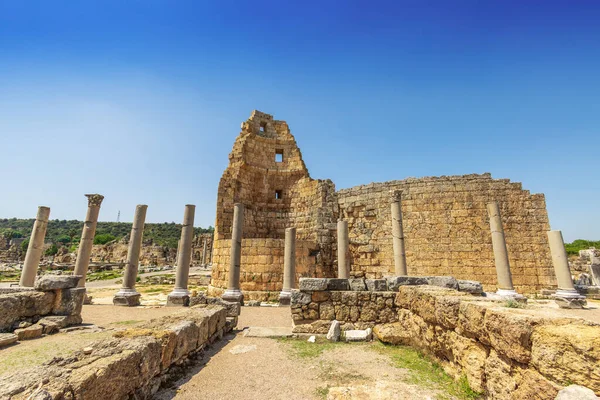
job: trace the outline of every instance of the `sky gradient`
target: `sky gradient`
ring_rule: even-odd
[[[0,218],[33,218],[38,205],[51,206],[51,219],[84,219],[87,204],[83,193],[105,194],[99,219],[131,221],[136,204],[149,204],[147,222],[181,222],[185,203],[197,204],[196,226],[214,225],[217,186],[241,124],[255,108],[288,122],[313,178],[332,179],[339,189],[361,184],[414,177],[491,172],[493,177],[522,182],[524,189],[545,194],[552,229],[562,229],[567,242],[578,238],[600,240],[600,1],[327,1],[323,2],[161,1],[0,1]]]

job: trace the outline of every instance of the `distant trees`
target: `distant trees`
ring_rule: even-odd
[[[117,238],[113,235],[108,233],[103,233],[105,234],[97,234],[94,238],[93,244],[96,244],[103,245],[110,242],[115,240]]]
[[[580,250],[588,249],[593,247],[600,250],[600,241],[593,241],[578,239],[570,243],[566,243],[565,246],[568,255],[578,255]]]

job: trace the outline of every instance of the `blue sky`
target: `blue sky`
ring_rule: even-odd
[[[87,205],[83,193],[96,192],[106,195],[99,219],[114,222],[120,209],[122,221],[131,221],[136,204],[148,203],[148,222],[181,221],[184,203],[197,204],[196,226],[214,225],[216,189],[241,123],[257,108],[289,123],[313,178],[332,178],[337,188],[410,177],[492,172],[493,177],[522,182],[525,189],[545,194],[552,229],[562,229],[566,240],[600,238],[600,1],[323,1],[317,2],[249,1],[0,1],[0,206],[0,217],[33,218],[38,204],[51,206],[51,219],[83,219]]]

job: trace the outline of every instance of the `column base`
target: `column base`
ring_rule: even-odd
[[[284,306],[290,305],[291,301],[291,291],[281,291],[279,297],[279,304],[282,305],[286,305]]]
[[[526,303],[528,298],[518,293],[513,289],[499,289],[494,293],[486,293],[486,297],[490,298],[492,300],[513,300],[519,302]]]
[[[166,306],[171,307],[176,307],[189,306],[190,292],[186,289],[176,288],[167,296],[167,302]]]
[[[140,302],[141,294],[133,289],[122,289],[113,297],[113,304],[117,306],[128,306],[130,307],[135,306],[139,306]]]
[[[580,309],[587,305],[587,301],[585,296],[580,295],[575,289],[558,289],[552,297],[555,299],[555,303],[561,308],[570,309]]]
[[[242,292],[238,289],[228,289],[222,294],[221,298],[227,301],[239,303],[243,305],[244,303],[244,297]]]

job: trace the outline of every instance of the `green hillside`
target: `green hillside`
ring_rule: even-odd
[[[84,222],[75,220],[49,220],[46,237],[46,241],[58,244],[70,244],[77,243],[80,237]],[[149,223],[145,224],[144,235],[144,241],[151,239],[158,245],[176,248],[181,232],[181,224],[172,223]],[[132,224],[123,222],[98,222],[95,240],[95,243],[105,243],[111,240],[120,239],[130,233]],[[13,219],[0,219],[0,235],[7,237],[24,237],[29,238],[34,223],[34,219]],[[196,234],[213,232],[213,227],[206,228],[194,228]]]

